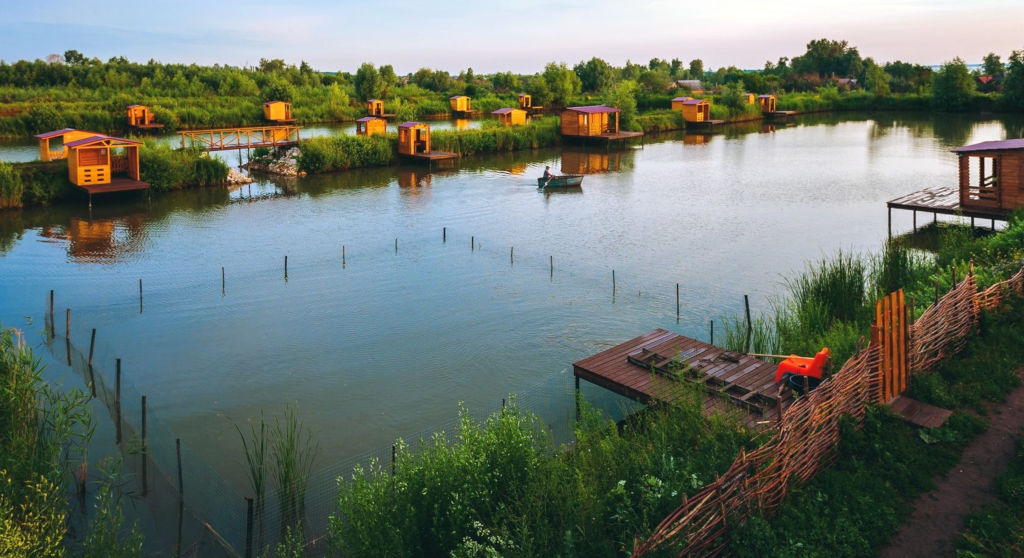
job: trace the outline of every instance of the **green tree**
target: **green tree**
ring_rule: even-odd
[[[365,101],[369,99],[381,97],[384,90],[384,82],[380,73],[371,63],[363,63],[356,72],[354,79],[354,84],[356,95],[360,100]]]
[[[382,97],[387,97],[390,90],[393,87],[398,83],[398,78],[391,64],[383,65],[378,69],[383,85]]]
[[[78,65],[76,66],[84,65],[87,59],[79,51],[74,49],[70,49],[65,51],[64,56],[64,60],[66,64],[71,65]]]
[[[983,75],[987,75],[995,77],[1003,74],[1005,70],[1005,67],[998,55],[991,52],[983,58]]]
[[[1003,83],[1004,95],[1006,100],[1010,106],[1024,111],[1024,50],[1015,50],[1011,54]]]
[[[565,63],[557,63],[551,62],[546,65],[542,76],[551,95],[551,99],[553,103],[559,106],[565,106],[570,102],[571,98],[580,92],[581,88],[581,82],[576,73],[569,69]]]
[[[574,71],[579,78],[581,83],[581,87],[583,91],[593,92],[602,91],[612,84],[615,78],[615,73],[612,67],[604,60],[593,56],[589,61],[579,63],[574,67]]]
[[[822,77],[836,76],[841,77],[848,77],[860,75],[863,67],[862,60],[857,49],[850,46],[846,40],[839,41],[826,39],[819,39],[808,42],[805,54],[792,59],[792,66],[795,72],[805,74],[815,74]]]
[[[641,126],[636,122],[637,110],[636,95],[639,90],[638,84],[633,81],[627,80],[618,83],[611,87],[605,95],[603,101],[606,104],[620,109],[619,119],[620,130],[639,130]]]
[[[263,101],[277,101],[292,102],[295,97],[295,88],[290,83],[283,79],[279,78],[275,78],[267,82],[261,91],[260,96]]]
[[[964,61],[956,57],[953,61],[945,63],[933,76],[932,85],[933,102],[938,109],[961,110],[967,107],[975,88],[975,83]]]
[[[639,77],[638,82],[642,89],[648,92],[663,92],[667,89],[671,79],[666,71],[658,70],[646,70]]]
[[[726,85],[723,89],[719,99],[722,105],[727,108],[730,116],[735,116],[743,113],[746,107],[746,93],[740,80],[730,85]]]
[[[694,59],[689,62],[689,70],[691,78],[700,80],[704,78],[704,62],[700,59]]]
[[[267,73],[273,73],[282,72],[286,65],[283,59],[269,59],[261,58],[259,61],[258,68],[260,72]]]
[[[890,75],[880,66],[871,61],[871,63],[866,65],[864,79],[864,87],[875,95],[875,97],[887,97],[890,93],[889,83],[891,79]]]

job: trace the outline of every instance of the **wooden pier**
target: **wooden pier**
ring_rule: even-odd
[[[302,126],[290,125],[272,125],[260,127],[243,127],[215,129],[180,131],[182,148],[191,147],[197,147],[205,151],[213,151],[297,145],[300,141],[299,132]]]
[[[777,411],[780,401],[778,385],[774,382],[777,365],[661,329],[657,329],[648,333],[574,363],[573,371],[578,383],[581,378],[631,399],[644,403],[656,401],[672,403],[681,399],[686,391],[680,387],[680,382],[693,382],[703,385],[708,392],[704,407],[706,413],[718,412],[730,408],[746,411],[746,425],[753,427],[765,422],[767,413]]]
[[[900,197],[887,202],[889,234],[892,235],[892,209],[899,209],[913,211],[913,224],[915,231],[917,227],[917,212],[933,213],[933,222],[938,214],[961,216],[971,218],[973,226],[974,218],[991,219],[993,228],[996,220],[1007,220],[1008,211],[997,208],[962,208],[960,201],[960,192],[958,187],[935,187],[920,190]]]

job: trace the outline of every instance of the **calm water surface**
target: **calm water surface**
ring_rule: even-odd
[[[148,395],[150,415],[243,493],[247,492],[236,425],[293,406],[319,439],[321,468],[449,420],[462,400],[472,411],[489,412],[509,393],[529,391],[539,385],[564,394],[574,361],[659,326],[706,340],[709,320],[740,314],[744,294],[749,294],[755,311],[763,310],[787,275],[836,250],[876,251],[886,236],[886,200],[921,188],[956,183],[956,158],[948,150],[961,144],[1020,136],[1021,120],[883,115],[806,118],[774,129],[755,127],[711,135],[650,137],[643,148],[606,152],[572,148],[466,159],[459,169],[429,173],[418,167],[376,169],[290,181],[265,181],[234,191],[215,190],[160,196],[98,199],[91,214],[83,204],[0,214],[0,323],[29,330],[31,339],[41,339],[48,292],[55,289],[58,337],[64,329],[64,308],[72,308],[72,342],[85,352],[90,328],[98,328],[97,366],[110,370],[114,356],[124,360],[127,389]],[[547,165],[569,171],[586,167],[590,172],[579,191],[546,195],[537,191],[535,179]],[[42,348],[52,378],[73,386],[83,380],[63,365],[63,342],[52,355]],[[548,411],[553,424],[571,414],[571,398],[563,397]],[[909,229],[910,214],[896,213],[894,228]],[[681,284],[682,313],[676,320],[675,283]],[[144,284],[144,305],[140,313],[138,279]]]

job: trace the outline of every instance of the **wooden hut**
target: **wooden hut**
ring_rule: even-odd
[[[371,116],[384,117],[384,109],[383,100],[379,99],[369,99],[367,102],[368,115]]]
[[[53,131],[40,134],[33,136],[39,140],[39,159],[45,162],[63,159],[68,156],[67,144],[74,141],[88,137],[102,135],[95,132],[67,128],[59,130]],[[51,141],[59,139],[62,143],[60,150],[51,150]]]
[[[526,111],[522,109],[510,108],[501,108],[491,112],[492,114],[497,115],[498,121],[502,125],[507,126],[522,125],[526,123]]]
[[[1024,138],[998,141],[990,141],[965,146],[952,150],[959,156],[959,189],[960,205],[963,210],[988,212],[1005,215],[1016,209],[1024,207]]]
[[[450,97],[450,108],[453,113],[466,113],[471,112],[471,98],[464,95],[458,95]]]
[[[619,132],[619,117],[620,109],[601,105],[594,105],[590,106],[568,107],[561,112],[561,132],[563,136],[594,137],[604,134],[613,134]]]
[[[374,116],[368,116],[356,120],[356,131],[357,135],[370,137],[374,135],[382,135],[386,133],[386,121],[382,118]]]
[[[756,103],[757,103],[757,97],[758,96],[753,93],[746,93],[745,96],[745,101],[747,105],[752,105]]]
[[[154,122],[154,115],[148,106],[135,104],[127,107],[127,113],[129,125],[136,128],[143,129],[163,128],[163,124]]]
[[[404,122],[398,126],[398,153],[404,155],[413,155],[430,152],[430,127],[426,124],[418,122]]]
[[[112,184],[115,174],[125,175],[132,182],[140,181],[139,150],[142,142],[99,134],[65,143],[68,153],[68,178],[75,186],[84,187]]]
[[[676,110],[683,110],[683,103],[689,100],[693,99],[693,97],[685,96],[677,97],[671,100],[671,109],[675,111]]]
[[[295,120],[292,115],[292,110],[291,103],[282,101],[266,101],[263,105],[265,119],[270,121],[279,122],[292,122]]]
[[[521,109],[528,110],[532,107],[532,98],[530,94],[523,93],[518,95],[518,102]]]
[[[777,101],[775,96],[768,94],[758,96],[758,100],[761,107],[762,113],[772,113],[776,112],[777,108]]]
[[[703,99],[689,99],[682,102],[682,115],[685,122],[692,123],[710,122],[710,102]]]

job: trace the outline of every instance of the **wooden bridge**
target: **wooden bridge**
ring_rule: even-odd
[[[299,132],[302,126],[290,125],[274,125],[258,127],[242,127],[215,129],[180,131],[182,148],[191,147],[197,147],[206,151],[213,151],[296,145],[300,141]]]

